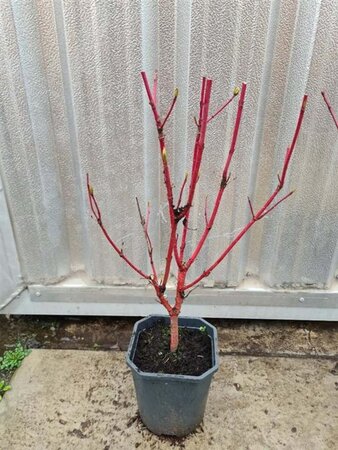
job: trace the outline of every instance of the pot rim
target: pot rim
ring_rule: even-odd
[[[145,379],[169,381],[182,381],[199,382],[209,377],[219,369],[218,346],[217,329],[211,324],[202,318],[190,316],[179,316],[179,319],[191,319],[200,321],[212,329],[212,336],[209,335],[211,339],[212,349],[212,355],[213,363],[212,367],[202,374],[197,376],[190,375],[172,374],[149,372],[144,372],[140,370],[132,360],[130,356],[134,346],[135,341],[138,336],[137,328],[141,323],[146,321],[151,318],[169,318],[169,316],[164,314],[151,314],[139,320],[134,324],[133,331],[126,355],[126,362],[129,367],[140,376]],[[191,328],[197,328],[192,326]]]

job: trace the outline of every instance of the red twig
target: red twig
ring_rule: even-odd
[[[148,230],[149,223],[150,213],[150,202],[148,202],[147,205],[146,215],[145,224],[145,228],[147,232]]]
[[[182,198],[185,186],[187,182],[188,177],[188,173],[186,172],[182,185],[180,191],[178,200],[177,204],[177,208],[179,208],[181,205]]]
[[[338,120],[335,115],[335,113],[330,103],[330,102],[327,97],[325,92],[323,90],[321,93],[329,111],[335,124],[337,129],[338,129]]]
[[[137,207],[140,219],[141,226],[142,226],[147,246],[147,249],[150,263],[152,270],[153,276],[153,280],[157,283],[158,281],[157,274],[153,259],[153,248],[151,239],[148,232],[149,210],[150,212],[149,205],[148,205],[147,209],[147,218],[145,219],[142,214],[138,199],[136,196],[136,199]]]
[[[155,105],[157,106],[157,96],[158,78],[158,72],[159,71],[155,70],[154,77],[153,88],[153,92],[152,94]]]
[[[207,204],[208,196],[206,196],[205,199],[205,206],[204,211],[205,223],[206,227],[208,226],[208,222],[207,209]]]
[[[177,100],[178,94],[178,89],[176,88],[175,90],[173,99],[168,111],[167,116],[166,114],[165,118],[162,123],[162,128],[164,127],[173,110],[174,107]]]
[[[156,105],[154,102],[151,91],[149,85],[147,77],[145,72],[141,72],[141,74],[146,91],[148,97],[149,103],[152,109],[154,116],[156,124],[158,130],[161,129],[161,122],[160,117],[158,113]]]
[[[268,214],[281,203],[289,197],[296,191],[294,190],[293,190],[283,197],[278,201],[271,207],[258,217],[256,220],[260,220],[261,219]]]
[[[100,209],[95,198],[93,187],[90,185],[89,174],[87,174],[87,190],[90,204],[92,212],[96,219],[98,224],[107,240],[119,256],[135,271],[143,278],[148,279],[146,280],[151,280],[151,277],[145,273],[130,261],[128,257],[124,254],[122,249],[119,248],[111,238],[102,222],[101,213]]]
[[[234,90],[232,97],[226,101],[224,105],[217,110],[208,120],[207,123],[208,123],[223,111],[233,100],[238,94],[240,91],[240,89],[236,87]]]
[[[255,216],[252,205],[251,201],[249,197],[247,197],[248,199],[248,201],[250,209],[252,216],[253,219]]]
[[[260,209],[251,219],[247,224],[222,253],[216,261],[210,266],[199,276],[194,280],[183,287],[184,291],[191,288],[198,283],[204,278],[208,276],[224,259],[233,248],[247,232],[253,224],[270,212],[279,204],[290,196],[294,192],[291,192],[270,208],[269,208],[272,203],[282,188],[283,186],[289,162],[297,140],[303,119],[306,105],[307,97],[308,96],[304,95],[296,126],[291,146],[287,150],[284,162],[282,174],[284,174],[284,179],[283,176],[272,194]],[[252,207],[251,210],[253,212]]]
[[[235,124],[231,143],[228,155],[223,172],[222,180],[221,184],[226,184],[229,180],[229,174],[228,174],[231,161],[235,151],[237,140],[239,130],[240,126],[243,108],[245,99],[246,91],[246,87],[247,87],[246,83],[242,83],[242,87],[240,96],[239,100]]]
[[[286,153],[283,167],[282,174],[279,179],[279,183],[280,189],[283,187],[286,175],[290,161],[292,156],[302,123],[307,101],[308,96],[304,94],[301,107],[295,131],[292,142]]]

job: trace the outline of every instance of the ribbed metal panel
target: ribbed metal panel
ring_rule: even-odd
[[[338,111],[337,73],[338,9],[336,0],[281,1],[223,0],[206,1],[64,0],[2,0],[0,11],[0,134],[1,138],[0,165],[25,281],[35,283],[52,283],[77,271],[85,271],[91,279],[104,283],[123,282],[139,283],[137,276],[121,262],[105,242],[89,213],[86,200],[85,173],[90,172],[107,229],[132,260],[147,270],[145,249],[135,204],[136,195],[144,206],[149,199],[152,205],[152,233],[157,261],[164,260],[168,225],[165,221],[166,206],[155,131],[149,106],[144,96],[139,73],[142,68],[150,73],[159,68],[161,111],[165,111],[175,86],[180,88],[178,105],[167,129],[168,155],[172,167],[176,193],[185,172],[189,170],[194,136],[193,118],[197,110],[201,75],[205,74],[214,80],[211,110],[215,109],[244,79],[249,85],[239,140],[231,172],[234,178],[227,188],[215,228],[191,275],[197,275],[218,256],[221,250],[249,218],[248,194],[257,208],[273,189],[286,147],[291,139],[303,93],[309,93],[309,103],[286,188],[296,188],[296,194],[269,217],[261,221],[214,272],[212,279],[230,286],[238,285],[249,273],[270,286],[291,287],[329,287],[336,273],[338,253],[338,183],[338,136],[319,93],[324,87]],[[236,108],[232,105],[225,115],[219,117],[210,125],[197,199],[194,205],[193,223],[188,250],[192,249],[203,227],[203,211],[206,194],[211,207],[218,185],[223,162],[229,146]]]
[[[0,177],[0,303],[12,294],[21,283],[21,278],[19,265],[14,238],[10,221],[2,183]]]

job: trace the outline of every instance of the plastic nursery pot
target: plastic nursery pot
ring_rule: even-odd
[[[201,422],[203,418],[212,376],[218,369],[217,340],[217,329],[203,319],[186,317],[179,318],[179,327],[199,328],[204,325],[211,339],[212,351],[212,367],[200,376],[177,375],[158,373],[148,373],[140,371],[133,361],[137,346],[139,334],[142,330],[152,327],[160,318],[169,326],[169,317],[162,315],[154,315],[141,320],[135,323],[126,358],[127,363],[132,372],[140,416],[144,424],[149,430],[158,435],[172,435],[181,437],[193,432]]]

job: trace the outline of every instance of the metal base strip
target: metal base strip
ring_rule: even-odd
[[[198,289],[186,300],[181,314],[204,317],[262,319],[338,321],[338,292],[309,290],[305,291],[285,291],[218,289]],[[84,286],[47,286],[33,285],[23,292],[3,309],[0,313],[5,314],[40,315],[90,315],[113,316],[145,316],[149,314],[161,314],[164,310],[162,306],[155,301],[154,295],[151,289],[135,287]]]

